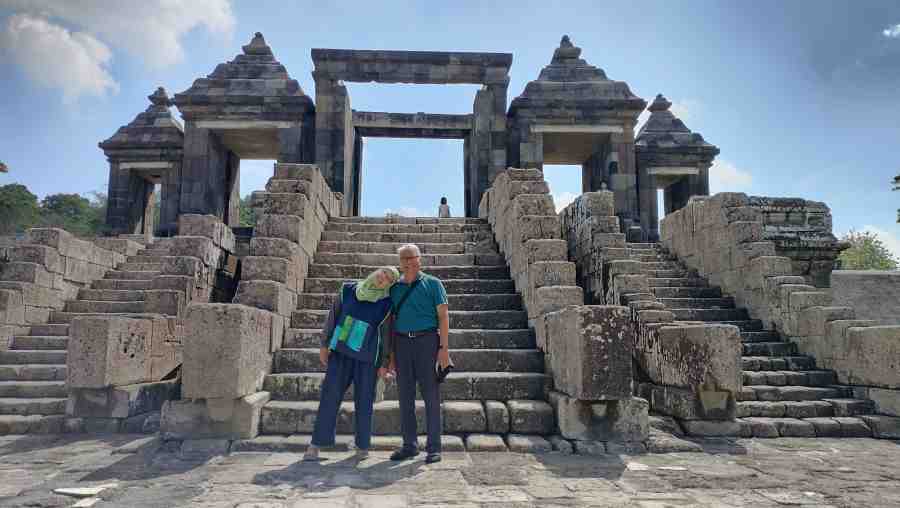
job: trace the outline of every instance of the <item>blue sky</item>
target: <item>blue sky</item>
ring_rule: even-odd
[[[40,196],[57,192],[105,191],[108,167],[96,144],[147,107],[146,96],[161,84],[172,93],[182,91],[221,62],[232,59],[257,30],[263,32],[274,53],[309,95],[314,96],[310,47],[513,52],[509,102],[548,64],[562,34],[569,34],[588,62],[604,69],[611,79],[627,81],[636,94],[650,101],[656,93],[666,94],[685,123],[721,149],[711,182],[713,191],[741,191],[757,195],[802,197],[826,202],[833,209],[835,233],[864,228],[875,230],[900,254],[900,229],[895,221],[900,192],[890,192],[890,181],[900,170],[900,95],[900,2],[781,1],[537,2],[292,2],[219,0],[119,2],[115,0],[0,0],[0,157],[11,169],[0,183],[22,182]],[[447,195],[454,213],[462,213],[462,143],[458,141],[366,139],[362,212],[380,215],[387,210],[434,215],[439,196]],[[476,86],[350,84],[351,102],[354,109],[401,112],[470,113]],[[579,168],[549,167],[546,174],[560,203],[580,191]],[[271,162],[242,161],[242,194],[262,188],[271,173]]]

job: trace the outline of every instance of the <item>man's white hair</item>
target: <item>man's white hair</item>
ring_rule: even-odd
[[[414,244],[405,244],[397,249],[397,254],[402,257],[405,254],[413,254],[416,256],[421,256],[420,250],[418,246]]]

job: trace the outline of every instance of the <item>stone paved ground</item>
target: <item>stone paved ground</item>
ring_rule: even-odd
[[[180,452],[160,448],[154,439],[143,436],[48,436],[0,437],[0,506],[73,506],[77,499],[53,494],[53,488],[117,484],[101,493],[95,507],[172,507],[176,506],[257,508],[450,506],[455,508],[583,506],[612,507],[761,507],[794,506],[877,507],[900,506],[900,442],[868,439],[840,439],[702,440],[705,452],[630,456],[606,455],[592,457],[558,454],[528,455],[508,453],[447,453],[442,463],[426,467],[422,460],[397,464],[387,461],[387,453],[377,453],[358,464],[349,453],[327,453],[323,464],[301,463],[296,453],[239,453],[211,458],[182,456]]]

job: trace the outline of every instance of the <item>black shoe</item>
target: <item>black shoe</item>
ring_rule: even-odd
[[[392,453],[389,460],[396,461],[400,461],[409,459],[414,457],[418,455],[419,451],[415,449],[402,448]]]
[[[430,464],[434,463],[439,462],[442,460],[441,454],[439,453],[428,453],[426,457],[425,462],[426,464]]]

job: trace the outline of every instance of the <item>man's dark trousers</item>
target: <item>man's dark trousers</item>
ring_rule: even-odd
[[[405,335],[396,334],[395,354],[403,445],[405,449],[417,449],[417,433],[415,411],[416,383],[424,400],[426,416],[427,438],[426,453],[441,453],[441,404],[439,386],[436,379],[435,368],[439,342],[439,335],[435,332],[412,338]]]

